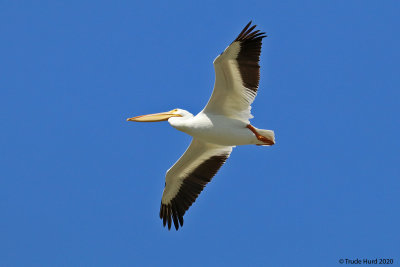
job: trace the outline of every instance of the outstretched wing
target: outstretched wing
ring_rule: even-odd
[[[202,140],[193,139],[189,147],[177,162],[167,171],[166,178],[166,182],[162,197],[160,212],[160,217],[163,221],[165,227],[168,222],[168,229],[171,229],[171,221],[173,220],[176,230],[183,225],[183,217],[185,213],[194,202],[200,193],[221,167],[229,156],[233,147],[216,145],[200,141]]]
[[[260,72],[259,60],[261,51],[262,39],[266,37],[265,33],[255,29],[256,25],[251,26],[250,21],[238,36],[225,50],[225,51],[214,60],[215,76],[216,74],[214,89],[210,99],[203,112],[217,114],[241,120],[248,123],[252,116],[250,112],[252,103],[256,96],[259,84]]]

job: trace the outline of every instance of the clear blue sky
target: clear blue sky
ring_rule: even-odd
[[[400,1],[352,1],[89,1],[0,1],[0,8],[0,143],[1,147],[0,210],[0,266],[337,266],[340,258],[392,258],[400,265],[400,152],[400,63]],[[275,130],[277,144],[270,148],[253,146],[237,147],[227,162],[185,216],[185,225],[178,231],[167,231],[158,217],[165,172],[183,153],[191,138],[164,123],[143,124],[126,122],[126,117],[181,108],[197,113],[202,109],[211,94],[214,81],[213,60],[237,35],[250,19],[269,35],[263,42],[260,89],[253,107],[255,127]]]

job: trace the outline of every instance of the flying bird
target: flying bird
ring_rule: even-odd
[[[162,197],[159,215],[163,222],[164,228],[167,224],[169,230],[173,221],[176,231],[184,222],[183,217],[185,213],[194,202],[206,185],[213,177],[231,154],[233,147],[240,145],[246,145],[251,144],[263,146],[270,146],[275,144],[274,131],[259,129],[251,125],[249,119],[253,118],[250,111],[252,103],[256,96],[259,84],[260,72],[259,60],[261,51],[262,39],[266,37],[265,33],[255,29],[256,25],[251,26],[251,20],[231,44],[213,62],[215,73],[215,82],[212,94],[205,108],[195,116],[183,109],[175,109],[167,112],[151,114],[128,118],[127,121],[148,122],[168,121],[171,126],[178,130],[188,134],[193,137],[191,143],[185,152],[175,164],[167,171],[165,186]]]

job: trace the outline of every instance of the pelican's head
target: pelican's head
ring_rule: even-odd
[[[127,121],[146,122],[154,122],[165,121],[171,118],[176,117],[182,117],[184,118],[189,117],[193,117],[193,115],[185,110],[179,109],[175,109],[170,111],[166,112],[151,114],[138,116],[136,117],[128,118]]]

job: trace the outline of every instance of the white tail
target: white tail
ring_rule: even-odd
[[[270,140],[272,140],[275,144],[275,138],[274,131],[270,130],[258,129],[256,127],[257,132],[263,136],[269,139]],[[261,141],[260,140],[257,144],[256,142],[257,145],[268,146],[270,145],[267,145]]]

